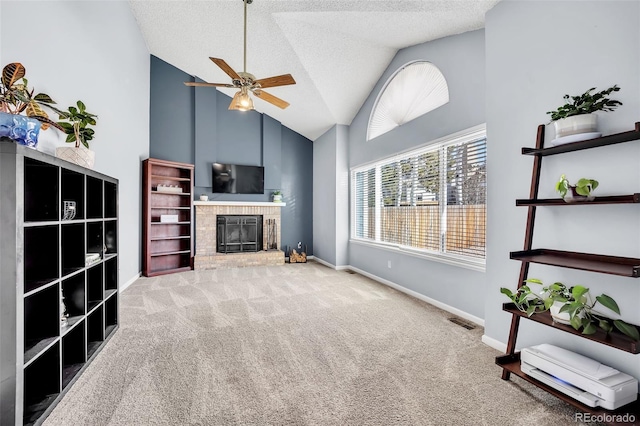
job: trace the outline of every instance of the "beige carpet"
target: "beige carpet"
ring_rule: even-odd
[[[481,343],[482,329],[468,330],[449,321],[450,314],[362,276],[333,270],[311,261],[306,264],[183,273],[138,280],[120,295],[120,328],[46,420],[44,425],[421,425],[575,425],[573,408],[516,377],[508,382],[500,380],[501,369],[493,363],[498,352]]]

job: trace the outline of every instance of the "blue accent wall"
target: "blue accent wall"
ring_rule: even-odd
[[[275,119],[255,111],[243,112],[227,110],[232,98],[214,88],[185,86],[184,81],[200,81],[156,57],[151,55],[150,157],[193,164],[195,179],[194,200],[201,194],[208,194],[210,200],[231,201],[270,201],[272,190],[281,189],[286,206],[282,208],[282,248],[296,244],[301,241],[308,246],[308,254],[312,255],[313,240],[312,223],[313,206],[312,195],[313,148],[310,140],[284,126]],[[212,194],[212,162],[265,166],[265,194]]]
[[[281,223],[282,221],[281,239],[283,247],[289,246],[295,248],[299,241],[307,245],[307,254],[313,255],[313,228],[312,224],[313,204],[313,143],[297,133],[283,126],[282,131],[282,183],[283,201],[288,205],[282,209]]]
[[[150,63],[150,124],[149,135],[150,139],[149,154],[151,158],[188,163],[193,163],[195,131],[194,124],[194,111],[195,93],[182,83],[186,81],[194,81],[193,77],[152,55]]]

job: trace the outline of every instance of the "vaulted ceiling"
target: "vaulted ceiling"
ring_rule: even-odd
[[[247,72],[254,74],[257,79],[291,73],[298,84],[267,89],[269,93],[287,101],[292,105],[283,110],[254,97],[255,109],[272,117],[293,130],[312,140],[316,139],[335,124],[350,124],[376,83],[399,49],[443,37],[481,28],[484,24],[484,14],[500,0],[368,0],[352,1],[330,0],[254,0],[248,7],[247,32]],[[166,1],[130,0],[130,6],[151,54],[194,76],[208,82],[229,83],[231,79],[208,58],[222,58],[236,71],[243,71],[243,0],[210,0],[206,1],[176,0]],[[207,88],[198,90],[220,90],[232,97],[236,90]]]

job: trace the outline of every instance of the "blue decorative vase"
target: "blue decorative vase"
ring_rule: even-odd
[[[38,141],[38,137],[41,126],[41,122],[37,120],[25,116],[0,112],[0,137],[7,137],[22,145],[24,145],[32,148],[36,148]]]

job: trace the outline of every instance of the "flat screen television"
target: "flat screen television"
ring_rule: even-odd
[[[264,167],[260,166],[253,166],[213,163],[212,166],[213,193],[255,194],[264,194]]]

